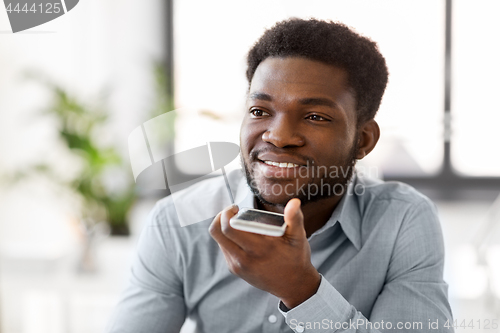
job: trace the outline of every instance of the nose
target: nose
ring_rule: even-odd
[[[262,136],[262,141],[270,143],[277,147],[281,148],[289,146],[303,146],[305,141],[302,133],[299,133],[298,126],[292,120],[285,116],[278,117],[272,123],[266,132]]]

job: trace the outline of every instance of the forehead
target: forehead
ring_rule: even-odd
[[[348,75],[346,71],[338,67],[330,65],[317,61],[301,57],[268,57],[259,64],[252,79],[252,81],[256,79],[261,79],[266,76],[272,79],[294,79],[300,77],[304,79],[303,81],[315,82],[322,81],[329,81],[335,78],[341,83],[346,85],[347,89],[347,81]]]
[[[336,103],[348,108],[352,108],[354,113],[355,103],[354,95],[348,84],[348,73],[343,69],[316,61],[298,57],[290,57],[284,58],[270,57],[261,62],[257,68],[251,82],[249,96],[256,92],[260,92],[268,94],[277,99],[286,99],[291,101],[295,98],[322,97],[330,98]]]

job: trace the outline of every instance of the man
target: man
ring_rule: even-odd
[[[406,185],[370,180],[352,174],[354,164],[372,151],[379,139],[379,128],[374,119],[387,83],[388,74],[384,59],[373,42],[360,36],[341,24],[312,20],[291,19],[278,24],[266,32],[249,52],[247,74],[249,88],[246,113],[242,124],[240,141],[243,172],[229,173],[229,181],[240,207],[250,207],[284,214],[287,226],[283,237],[265,236],[233,229],[228,222],[238,211],[238,205],[223,209],[224,184],[217,180],[205,181],[200,187],[187,189],[183,194],[188,201],[205,192],[214,193],[209,203],[222,210],[215,218],[180,228],[172,200],[168,197],[157,204],[141,237],[130,283],[110,325],[109,332],[178,332],[187,316],[194,320],[199,332],[357,332],[408,331],[441,332],[450,330],[451,313],[442,276],[444,259],[442,237],[434,206],[427,198]],[[193,215],[199,209],[193,204]]]

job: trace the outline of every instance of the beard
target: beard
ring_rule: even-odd
[[[313,161],[311,166],[307,162],[307,166],[300,166],[299,168],[307,168],[307,175],[312,174],[307,183],[296,189],[295,193],[291,194],[287,193],[288,197],[280,202],[272,202],[265,199],[255,180],[254,171],[246,163],[241,153],[240,155],[241,165],[246,177],[246,181],[252,192],[255,196],[262,204],[279,207],[284,207],[289,200],[293,198],[300,198],[302,205],[312,202],[316,202],[320,200],[334,196],[341,196],[345,193],[354,173],[354,169],[356,162],[356,156],[358,152],[358,140],[354,140],[352,147],[345,158],[334,165],[326,166],[315,166]],[[250,161],[256,160],[258,155],[261,151],[257,151],[250,154]],[[315,167],[318,172],[313,172]],[[296,181],[298,187],[298,177]],[[312,189],[315,189],[314,194]]]

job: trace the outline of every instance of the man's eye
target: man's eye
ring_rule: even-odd
[[[255,117],[260,117],[264,116],[269,115],[268,113],[262,110],[258,109],[254,109],[250,111],[251,115]]]
[[[329,120],[321,116],[317,115],[311,115],[306,118],[309,119],[317,121],[324,121]]]

